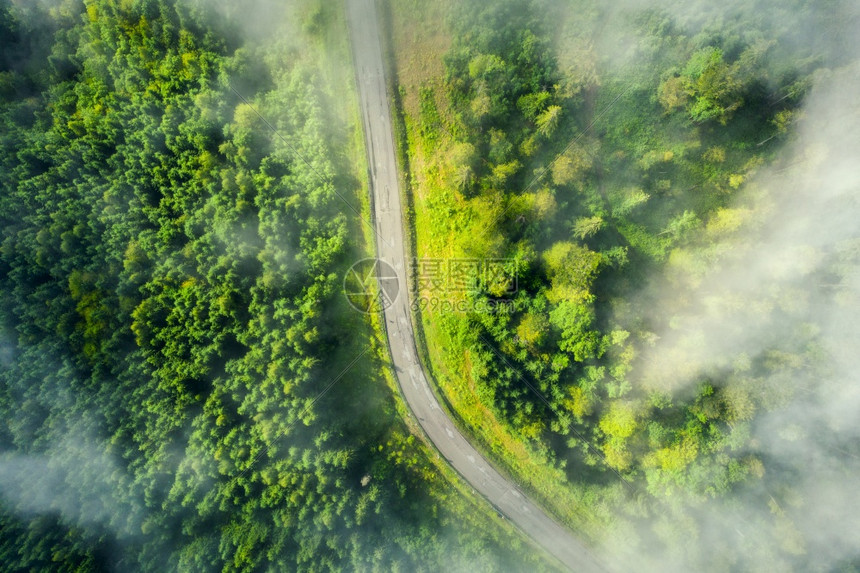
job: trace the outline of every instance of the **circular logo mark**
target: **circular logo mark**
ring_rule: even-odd
[[[344,277],[343,288],[344,295],[351,306],[358,311],[364,313],[375,313],[383,311],[393,304],[399,293],[399,281],[395,270],[387,263],[379,259],[371,258],[360,260],[351,266]]]

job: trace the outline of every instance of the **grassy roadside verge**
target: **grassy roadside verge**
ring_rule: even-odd
[[[371,314],[360,325],[373,349],[367,359],[356,365],[368,369],[367,375],[383,379],[389,390],[398,422],[393,425],[395,433],[406,435],[413,456],[406,464],[420,472],[430,491],[431,496],[445,506],[451,516],[450,525],[480,530],[498,546],[510,566],[518,567],[527,563],[529,568],[539,571],[559,569],[541,551],[526,541],[513,526],[494,511],[460,477],[444,460],[426,439],[403,398],[394,373],[381,314]],[[362,219],[371,223],[373,219],[370,185],[363,129],[344,11],[336,10],[336,20],[329,28],[326,40],[328,54],[336,54],[337,61],[326,66],[334,73],[339,85],[348,86],[349,97],[340,99],[344,122],[350,128],[348,157],[352,170],[351,175],[357,183],[354,189],[354,197]],[[362,238],[356,253],[357,259],[376,256],[376,239],[372,227],[361,221],[355,221],[352,236]],[[394,123],[397,158],[401,174],[408,173],[406,149],[402,143],[406,134],[396,119]],[[402,192],[409,229],[415,228],[411,223],[414,212],[407,193]],[[395,93],[392,110],[396,115],[402,104]],[[410,235],[407,240],[411,248],[415,238]],[[520,563],[516,565],[510,561],[514,555]],[[412,436],[421,437],[418,441],[412,441]],[[402,180],[401,189],[405,189],[406,182]]]
[[[426,130],[428,107],[440,124],[445,125],[448,111],[444,105],[443,67],[442,60],[449,41],[442,32],[449,5],[446,1],[430,4],[407,0],[387,0],[386,5],[386,27],[393,45],[390,49],[390,64],[396,72],[393,89],[395,94],[398,158],[407,175],[404,188],[410,252],[420,258],[449,258],[458,256],[450,234],[446,237],[434,228],[434,211],[441,202],[445,208],[456,209],[455,199],[439,183],[438,166],[434,164],[433,152],[443,145],[447,136],[444,129]],[[466,434],[476,438],[475,445],[556,517],[579,532],[595,538],[608,516],[600,514],[596,507],[597,492],[570,483],[562,470],[553,464],[545,451],[512,431],[481,403],[469,375],[469,356],[458,356],[446,349],[457,348],[442,326],[445,316],[443,312],[427,308],[413,314],[419,354],[423,364],[436,383],[434,390],[449,414]],[[440,24],[420,29],[422,22],[436,22]]]

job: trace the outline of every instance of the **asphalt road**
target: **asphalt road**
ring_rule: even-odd
[[[375,0],[345,0],[363,120],[373,199],[374,226],[377,234],[377,256],[393,268],[400,286],[397,297],[383,312],[392,359],[404,398],[426,435],[452,467],[478,492],[508,519],[569,569],[582,572],[605,571],[594,559],[588,549],[566,529],[559,525],[517,488],[514,483],[499,473],[469,442],[457,429],[438,402],[419,362],[409,307],[407,283],[407,258],[402,207],[397,172],[395,150]]]

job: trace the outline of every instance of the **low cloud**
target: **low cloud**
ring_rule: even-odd
[[[705,381],[739,387],[755,398],[756,411],[743,452],[762,460],[765,477],[740,486],[719,501],[690,500],[688,508],[651,519],[647,527],[677,528],[676,535],[689,537],[683,549],[673,551],[627,545],[626,557],[617,557],[627,541],[617,536],[612,541],[613,559],[629,570],[681,571],[704,566],[711,570],[830,570],[860,559],[860,519],[852,503],[860,489],[860,453],[856,447],[860,429],[860,156],[860,64],[819,74],[793,141],[774,165],[754,176],[735,207],[743,222],[738,230],[670,259],[670,279],[657,279],[632,308],[649,308],[644,323],[654,325],[653,345],[639,357],[640,388],[687,398]]]
[[[119,539],[130,538],[140,534],[145,514],[143,502],[139,499],[130,477],[118,460],[109,453],[110,448],[95,439],[81,421],[74,427],[68,429],[42,452],[35,454],[9,453],[0,454],[0,494],[4,506],[23,516],[43,514],[58,514],[66,524],[89,527],[94,531],[107,531]]]

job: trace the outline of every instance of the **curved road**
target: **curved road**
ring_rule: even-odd
[[[503,514],[548,552],[573,571],[605,571],[591,555],[588,549],[522,493],[513,482],[500,474],[463,436],[441,408],[419,363],[408,302],[403,216],[396,166],[395,153],[375,0],[346,0],[349,26],[370,172],[378,258],[387,263],[396,271],[401,293],[383,313],[392,359],[404,398],[429,439],[457,472]],[[380,283],[384,290],[391,277],[380,277]]]

